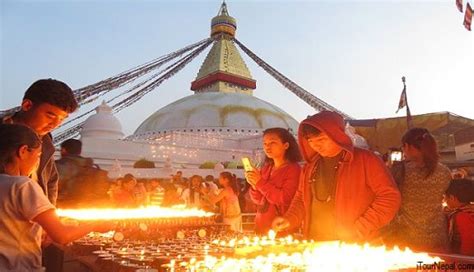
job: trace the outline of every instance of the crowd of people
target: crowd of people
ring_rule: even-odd
[[[218,177],[194,175],[186,179],[180,170],[170,178],[137,179],[131,173],[110,182],[107,173],[94,164],[93,160],[81,156],[81,142],[73,139],[61,143],[61,159],[55,161],[53,155],[55,150],[50,133],[64,121],[78,106],[71,89],[63,82],[51,79],[35,81],[26,91],[19,111],[9,116],[2,116],[0,122],[0,271],[41,271],[43,265],[47,271],[61,271],[63,251],[60,246],[93,231],[106,231],[112,229],[112,225],[99,223],[74,226],[63,225],[54,211],[56,207],[80,207],[104,205],[127,208],[141,207],[146,205],[169,207],[179,204],[214,212],[220,214],[220,221],[236,232],[242,232],[242,213],[255,212],[255,233],[266,235],[271,228],[281,235],[300,232],[306,239],[380,243],[410,247],[415,250],[434,252],[451,252],[474,256],[474,186],[471,180],[457,176],[453,179],[450,170],[440,162],[436,141],[428,130],[421,128],[412,128],[400,139],[405,160],[388,167],[378,155],[370,150],[356,147],[344,131],[345,125],[343,118],[336,112],[322,111],[300,122],[297,139],[285,128],[269,128],[264,131],[262,145],[265,156],[262,166],[245,172],[245,179],[240,179],[230,172],[221,172]]]

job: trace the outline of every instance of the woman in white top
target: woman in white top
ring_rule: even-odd
[[[216,195],[209,193],[207,196],[210,203],[214,204],[219,203],[220,205],[220,212],[223,218],[223,223],[230,225],[230,229],[237,232],[242,232],[242,220],[241,211],[238,198],[239,190],[237,182],[236,176],[228,172],[221,172],[219,178],[219,182],[223,189]]]
[[[35,172],[39,164],[41,152],[41,140],[35,132],[26,126],[13,124],[6,125],[2,124],[0,128],[0,271],[42,271],[41,256],[41,237],[43,228],[55,243],[66,244],[94,230],[100,231],[104,228],[97,225],[66,226],[61,223],[55,212],[55,207],[51,204],[39,185],[27,177]]]

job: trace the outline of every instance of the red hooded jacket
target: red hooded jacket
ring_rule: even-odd
[[[401,201],[401,196],[389,171],[385,166],[382,160],[371,151],[354,147],[351,140],[344,132],[344,120],[338,113],[327,111],[323,111],[302,121],[299,127],[298,138],[301,151],[306,163],[301,172],[299,186],[291,205],[284,217],[289,220],[291,227],[298,226],[302,221],[304,234],[307,238],[309,231],[309,225],[311,213],[311,188],[309,183],[311,172],[320,157],[318,153],[309,146],[307,141],[302,135],[302,124],[308,124],[325,133],[345,151],[336,175],[335,210],[336,224],[335,228],[336,234],[340,240],[353,241],[370,240],[378,236],[378,230],[389,223],[398,211]]]

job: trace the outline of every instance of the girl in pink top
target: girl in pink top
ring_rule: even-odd
[[[263,149],[266,155],[263,167],[246,173],[247,182],[251,185],[250,195],[253,202],[258,205],[255,223],[255,230],[258,235],[266,235],[271,228],[272,222],[275,217],[285,214],[294,196],[298,186],[300,171],[300,167],[298,163],[301,159],[297,143],[294,137],[288,130],[281,128],[270,128],[264,131],[263,138]],[[293,231],[292,229],[283,235]]]
[[[212,192],[207,195],[211,204],[220,203],[220,212],[223,218],[223,223],[230,225],[230,229],[237,232],[242,232],[242,222],[241,211],[238,198],[239,188],[237,184],[236,176],[228,172],[221,172],[219,178],[219,182],[223,189],[215,196]]]

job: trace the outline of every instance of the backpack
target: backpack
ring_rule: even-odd
[[[106,205],[109,199],[107,193],[109,186],[109,181],[107,176],[108,172],[99,168],[99,166],[90,164],[84,165],[72,160],[65,161],[57,161],[57,165],[60,172],[68,171],[64,174],[60,178],[60,185],[67,186],[65,193],[60,186],[61,203],[61,207],[94,207]]]
[[[106,171],[101,169],[96,165],[83,167],[76,176],[72,188],[72,199],[76,200],[78,205],[82,207],[88,206],[91,207],[103,206],[106,205],[109,199],[107,192],[109,188],[109,183],[107,175],[109,173]]]

